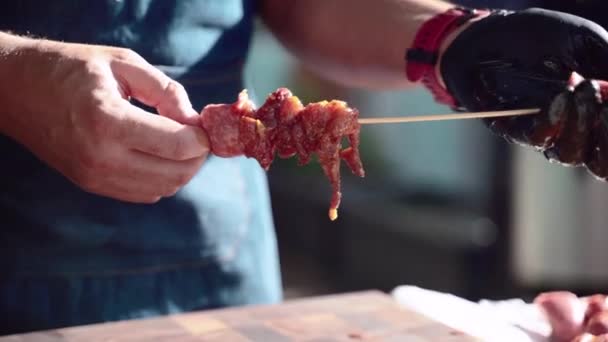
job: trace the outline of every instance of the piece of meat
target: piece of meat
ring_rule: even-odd
[[[582,298],[583,301],[587,303],[587,308],[585,313],[585,317],[584,324],[586,325],[592,317],[608,309],[607,297],[601,294],[597,294],[591,296]]]
[[[234,104],[210,104],[205,107],[201,116],[201,122],[203,127],[208,135],[211,149],[215,155],[222,157],[232,157],[242,155],[244,151],[244,143],[248,141],[243,138],[242,132],[244,129],[241,125],[248,126],[245,130],[250,127],[255,130],[255,121],[252,123],[243,123],[242,118],[251,117],[255,111],[253,103],[249,100],[247,92],[244,91],[239,94],[238,99]]]
[[[534,303],[540,307],[545,313],[552,329],[551,337],[552,341],[567,342],[571,341],[579,335],[583,333],[583,324],[587,307],[586,303],[578,298],[575,294],[564,291],[543,293],[535,298]]]
[[[574,293],[565,292],[554,292],[542,293],[535,299],[534,303],[540,307],[545,313],[552,329],[551,342],[608,342],[608,298],[606,295],[598,294],[592,296],[579,298]]]
[[[297,156],[299,165],[307,164],[315,154],[332,187],[332,194],[329,212],[330,219],[335,221],[341,198],[340,159],[344,160],[355,175],[364,177],[365,173],[359,154],[359,136],[360,126],[358,122],[359,112],[342,101],[323,101],[303,106],[299,99],[286,88],[279,88],[268,96],[263,105],[256,111],[245,90],[240,93],[237,101],[232,104],[214,104],[206,106],[202,111],[200,116],[201,126],[208,133],[212,153],[221,157],[232,157],[242,155],[256,159],[265,170],[269,169],[276,154],[281,158]],[[350,147],[341,148],[344,137],[348,139]]]
[[[596,313],[589,317],[589,319],[585,327],[585,332],[595,335],[601,335],[608,334],[608,311],[602,311]]]
[[[570,342],[608,342],[608,335],[602,335],[598,336],[587,333],[585,333],[578,336]]]

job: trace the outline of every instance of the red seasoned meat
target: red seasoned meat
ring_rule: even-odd
[[[341,198],[340,165],[341,158],[345,161],[354,174],[363,178],[365,174],[359,154],[359,135],[358,110],[349,107],[345,102],[336,100],[313,103],[304,106],[287,88],[279,88],[268,96],[263,105],[256,111],[245,90],[240,93],[236,102],[232,104],[214,104],[206,106],[201,113],[201,125],[209,137],[212,153],[221,157],[233,157],[241,155],[256,159],[265,170],[269,169],[276,155],[283,159],[297,155],[299,164],[303,165],[308,163],[315,154],[323,170],[331,184],[333,192],[329,212],[330,219],[335,221]],[[347,138],[350,146],[343,149],[342,144],[343,138]]]
[[[599,294],[588,297],[579,298],[575,294],[564,291],[559,292],[550,292],[540,294],[534,301],[545,313],[552,329],[551,340],[555,342],[600,342],[604,341],[608,342],[608,304],[606,296]]]

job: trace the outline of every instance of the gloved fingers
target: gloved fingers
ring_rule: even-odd
[[[562,127],[557,134],[554,143],[544,151],[545,156],[551,161],[574,166],[579,166],[589,159],[589,154],[591,147],[591,128],[601,109],[601,99],[599,95],[599,89],[596,84],[591,80],[585,80],[576,85],[570,98],[571,105],[567,106],[565,121]],[[549,119],[555,115],[563,115],[560,113],[555,113],[551,112],[552,106],[548,114]]]
[[[486,124],[492,132],[506,139],[507,141],[533,147],[540,150],[544,150],[554,145],[555,140],[563,129],[569,113],[573,111],[574,103],[574,96],[570,91],[565,91],[556,96],[547,108],[542,108],[540,113],[536,115],[526,116],[519,116],[495,119],[487,119]]]
[[[488,128],[495,134],[505,139],[510,143],[514,143],[526,146],[530,145],[528,139],[528,132],[534,128],[534,119],[530,117],[520,116],[513,117],[509,117],[494,119],[483,119]]]
[[[551,145],[553,138],[557,133],[555,128],[559,128],[560,118],[565,117],[566,107],[571,104],[568,98],[569,94],[565,90],[568,84],[566,80],[560,79],[530,70],[526,72],[504,62],[493,61],[479,68],[479,76],[476,86],[476,98],[482,102],[483,108],[490,108],[494,110],[503,110],[539,107],[539,103],[551,103],[540,114],[531,116],[520,116],[485,120],[484,122],[491,131],[511,142],[532,146],[539,149],[545,148]]]
[[[554,145],[556,140],[563,131],[570,113],[574,111],[574,96],[571,92],[567,91],[557,95],[546,108],[543,108],[541,113],[533,117],[532,129],[527,134],[527,138],[530,145],[540,150],[544,150]]]
[[[591,147],[586,165],[588,171],[596,177],[604,180],[608,180],[608,106],[604,105],[599,114],[598,118],[594,124],[591,131]]]

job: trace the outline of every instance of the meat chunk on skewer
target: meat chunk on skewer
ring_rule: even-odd
[[[310,162],[312,156],[316,155],[323,170],[330,182],[333,190],[329,212],[330,219],[335,221],[341,198],[340,164],[342,158],[356,176],[364,177],[365,173],[359,156],[360,126],[358,122],[359,113],[344,102],[335,100],[312,103],[305,106],[287,88],[279,88],[268,96],[263,105],[256,110],[245,89],[240,93],[236,102],[231,104],[210,104],[203,109],[200,117],[201,125],[209,136],[212,154],[222,157],[233,157],[243,155],[256,159],[265,170],[269,169],[276,155],[283,159],[297,156],[299,165],[304,165]],[[350,145],[345,148],[341,147],[345,137]]]

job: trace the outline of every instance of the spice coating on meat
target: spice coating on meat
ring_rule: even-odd
[[[299,165],[308,164],[315,154],[323,170],[330,182],[333,190],[329,212],[330,219],[335,221],[341,200],[340,164],[342,158],[356,176],[364,177],[365,173],[359,154],[359,139],[360,125],[358,121],[359,113],[344,102],[335,100],[312,103],[305,106],[287,88],[279,88],[268,96],[265,103],[256,111],[245,90],[240,93],[236,102],[232,104],[214,104],[206,106],[202,111],[200,117],[201,125],[209,137],[212,153],[221,157],[233,157],[243,155],[256,159],[265,170],[269,169],[276,155],[283,159],[297,156]],[[347,138],[350,146],[342,148],[342,138]]]

